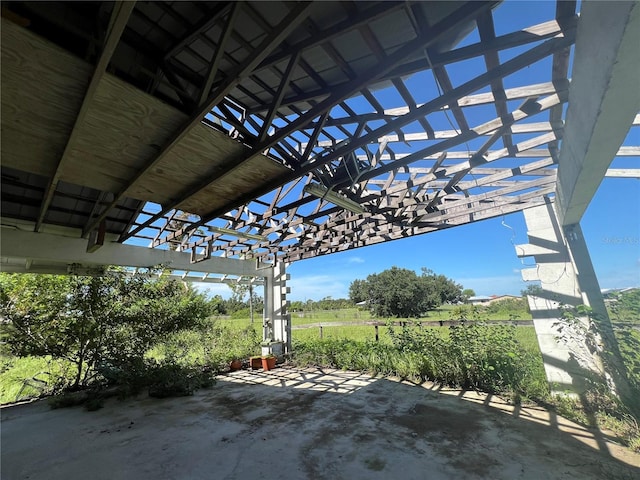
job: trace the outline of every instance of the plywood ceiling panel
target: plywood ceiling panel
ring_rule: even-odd
[[[48,176],[53,173],[62,154],[84,96],[92,70],[90,65],[48,41],[3,18],[1,52],[2,59],[1,78],[1,156],[3,165],[32,173]]]
[[[180,205],[180,209],[201,215],[205,214],[242,196],[243,193],[251,190],[262,184],[267,183],[289,172],[286,167],[264,156],[258,156],[242,164],[230,175],[224,177],[210,185]]]
[[[98,87],[85,121],[79,128],[79,138],[76,147],[72,152],[62,171],[62,178],[66,181],[102,190],[117,192],[124,188],[128,182],[158,151],[168,138],[187,118],[185,114],[111,75],[106,75]],[[137,197],[142,200],[150,199]]]

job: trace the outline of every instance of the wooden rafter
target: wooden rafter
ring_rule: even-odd
[[[229,75],[225,84],[217,88],[209,98],[165,144],[161,151],[142,168],[116,196],[113,202],[95,219],[84,229],[83,235],[88,234],[106,216],[108,212],[126,193],[132,187],[137,184],[142,177],[159,163],[169,152],[175,146],[190,132],[193,127],[200,123],[203,117],[210,111],[246,76],[252,72],[258,64],[288,36],[304,19],[309,14],[312,7],[312,3],[302,3],[296,5],[289,13],[261,42],[252,56],[251,55]]]
[[[505,122],[508,121],[508,115],[506,97],[503,84],[502,79],[496,79],[491,84],[491,90],[495,100],[494,104],[497,113]],[[481,41],[484,42],[489,42],[495,39],[495,33],[492,12],[483,12],[476,20]],[[485,53],[484,57],[487,70],[491,70],[497,67],[500,63],[497,51],[490,51]],[[511,133],[508,129],[504,129],[502,136],[504,146],[508,149],[513,148],[513,143]]]
[[[236,1],[232,6],[222,33],[207,72],[205,76],[205,80],[199,94],[197,105],[199,107],[203,105],[209,97],[213,83],[219,68],[220,63],[224,55],[227,43],[235,27],[235,24],[243,5],[241,1]]]
[[[452,98],[464,96],[475,90],[491,83],[495,78],[504,77],[524,67],[537,59],[544,58],[558,49],[563,48],[572,41],[565,37],[558,39],[552,39],[506,62],[499,67],[490,72],[485,73],[463,84],[446,94],[441,96],[402,116],[390,121],[370,134],[366,135],[354,140],[347,146],[339,147],[317,159],[316,165],[321,165],[336,157],[341,156],[353,149],[375,141],[387,133],[411,122],[418,118],[449,104]],[[428,147],[395,162],[381,167],[375,171],[365,174],[364,178],[371,178],[375,175],[409,163],[420,156],[425,155],[427,151],[441,151],[450,147],[447,143],[438,150],[433,147]],[[458,137],[459,144],[478,136],[478,129],[460,133]],[[500,123],[496,128],[500,126],[501,120],[494,121]],[[526,115],[523,111],[521,115]]]
[[[561,37],[549,40],[506,62],[494,71],[486,73],[458,87],[450,93],[421,106],[414,111],[394,120],[370,133],[352,141],[349,147],[337,147],[332,153],[318,161],[318,159],[290,175],[291,178],[282,179],[284,182],[289,181],[337,158],[360,146],[374,141],[381,136],[402,126],[409,123],[419,116],[443,107],[450,103],[450,97],[462,97],[490,83],[494,76],[501,77],[508,75],[516,71],[569,45],[573,42],[572,30]],[[399,166],[406,165],[426,154],[423,150],[419,154],[406,156],[389,165],[384,166],[384,170],[390,170]],[[266,193],[279,185],[268,185],[258,192],[251,192],[239,199],[237,203],[245,203],[250,200]],[[205,216],[200,220],[187,228],[194,228],[205,223],[230,208],[226,206]],[[363,176],[363,181],[383,172],[377,170]],[[475,133],[464,132],[458,140],[459,144],[465,141],[464,135],[469,135],[469,140]],[[448,148],[456,143],[449,145],[442,145],[442,148]]]
[[[186,46],[209,30],[228,13],[235,2],[226,2],[223,6],[209,16],[204,16],[202,20],[194,26],[170,48],[169,48],[164,55],[165,60],[176,55]]]
[[[94,71],[72,130],[61,157],[47,185],[38,217],[35,224],[35,232],[39,231],[52,201],[65,164],[70,156],[71,152],[75,147],[79,138],[79,128],[83,123],[90,108],[99,85],[105,74],[110,61],[131,14],[135,7],[135,2],[127,2],[121,1],[114,4],[109,25],[109,29],[106,33],[103,49]],[[101,220],[106,218],[106,213]]]
[[[282,139],[310,123],[314,118],[327,112],[335,105],[357,92],[364,86],[383,76],[410,55],[434,43],[444,35],[475,16],[478,12],[491,7],[493,2],[486,3],[472,2],[461,7],[448,17],[437,24],[430,31],[428,37],[418,37],[398,49],[386,57],[385,61],[365,72],[341,87],[335,89],[330,97],[320,102],[304,114],[256,146],[254,151],[261,152],[271,147]],[[238,166],[252,158],[255,153],[241,159],[229,169],[203,182],[203,188],[209,185],[212,181],[221,179],[236,170]],[[201,220],[190,225],[188,229],[194,229],[222,213],[229,210],[230,204],[204,216]],[[243,203],[270,191],[279,185],[267,185],[258,192],[249,192],[236,203]],[[316,168],[315,163],[293,172],[290,178],[283,179],[285,183]],[[318,166],[328,163],[331,159],[340,157],[352,150],[352,148],[340,155],[334,155],[330,160],[323,160]],[[364,142],[357,146],[364,146]],[[193,195],[198,191],[194,189]]]
[[[267,135],[272,122],[280,106],[287,88],[300,58],[300,51],[298,51],[292,55],[283,74],[276,94],[272,102],[269,110],[264,120],[264,123],[258,139],[259,142],[263,142]]]
[[[562,21],[562,28],[556,20],[547,22],[516,32],[497,37],[493,42],[485,43],[481,42],[438,54],[427,49],[431,63],[435,67],[441,66],[466,60],[482,55],[490,51],[498,51],[525,45],[555,37],[563,33],[574,37],[578,17],[572,16]],[[400,67],[394,69],[380,79],[382,81],[390,78],[403,77],[430,68],[429,62],[425,59],[404,64]],[[309,91],[300,96],[285,98],[282,104],[287,105],[308,101],[315,98],[325,98],[331,94],[331,89]],[[260,110],[250,109],[248,113],[255,113]]]

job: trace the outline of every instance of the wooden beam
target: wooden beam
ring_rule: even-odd
[[[475,17],[478,12],[491,7],[495,2],[484,3],[472,2],[461,7],[448,17],[437,24],[431,29],[428,37],[418,37],[396,50],[382,62],[341,87],[335,89],[332,95],[286,126],[280,129],[273,135],[263,142],[255,146],[255,152],[262,152],[286,137],[310,123],[314,118],[327,112],[335,105],[357,92],[364,86],[376,80],[412,54],[436,42],[443,36],[471,18]],[[266,186],[258,192],[250,192],[234,203],[240,204],[267,193],[281,184],[292,180],[313,170],[329,161],[323,159],[322,163],[308,162],[306,166],[294,172],[276,184]],[[215,180],[219,180],[230,174],[246,161],[252,158],[254,154],[240,159],[229,169],[205,180],[202,189]],[[204,216],[200,221],[193,224],[188,228],[196,228],[230,209],[226,206]],[[341,155],[335,155],[331,158],[336,158],[350,152],[344,150]],[[372,132],[365,136],[372,135],[376,132]],[[194,189],[193,194],[200,190]],[[365,145],[365,141],[358,146]]]
[[[272,100],[270,108],[264,120],[263,126],[258,138],[258,142],[263,142],[267,135],[272,122],[279,108],[290,81],[300,58],[300,50],[292,55],[284,72],[281,78],[279,87],[273,100]]]
[[[392,143],[398,142],[403,143],[418,141],[424,141],[438,139],[448,139],[455,138],[460,135],[460,132],[455,130],[446,130],[442,131],[437,131],[431,136],[424,132],[410,133],[404,134],[401,138],[397,135],[386,135],[379,138],[372,142],[374,144],[386,141]],[[530,123],[514,124],[509,126],[509,130],[514,134],[525,134],[543,132],[549,132],[554,130],[549,122],[532,122]],[[339,143],[345,139],[336,142],[323,141],[316,144],[318,147],[329,148],[335,147]],[[489,132],[484,132],[481,136],[488,136],[493,135],[493,131]],[[508,113],[506,117],[509,125]]]
[[[110,22],[111,29],[107,31],[103,49],[86,92],[83,102],[62,155],[58,162],[54,173],[49,180],[35,226],[34,231],[39,232],[54,195],[61,176],[64,165],[75,147],[79,137],[79,127],[84,121],[86,115],[92,104],[95,94],[109,63],[135,5],[134,1],[119,1],[114,4]]]
[[[87,234],[106,216],[108,211],[123,197],[130,188],[137,184],[142,177],[164,159],[171,149],[179,143],[202,119],[215,106],[245,77],[251,73],[259,63],[285,39],[309,14],[312,8],[313,4],[309,2],[296,4],[286,17],[266,36],[251,55],[231,72],[225,83],[216,89],[210,97],[165,144],[159,153],[141,169],[137,173],[129,182],[127,186],[116,195],[114,201],[92,222],[85,229],[83,235]]]
[[[529,65],[573,43],[574,39],[572,34],[568,33],[561,37],[551,39],[504,63],[498,69],[481,75],[457,87],[448,94],[433,100],[417,108],[416,110],[394,120],[368,134],[353,140],[349,144],[336,148],[330,153],[315,159],[299,169],[271,184],[265,185],[261,189],[249,192],[233,203],[242,204],[267,193],[281,184],[305,174],[325,164],[373,141],[378,138],[407,124],[419,117],[443,107],[451,102],[451,98],[463,97],[484,86],[490,84],[491,80],[497,77],[504,77]],[[199,224],[203,224],[231,208],[230,204],[204,215]],[[407,165],[416,159],[425,152],[421,152],[419,156],[409,155],[402,159],[402,164]],[[465,135],[474,136],[473,131],[462,133],[458,143],[464,143]],[[363,175],[363,181],[380,173],[371,173]],[[393,169],[399,163],[395,162],[389,168]],[[197,228],[198,224],[193,224],[192,228]]]
[[[456,138],[445,140],[437,144],[426,147],[415,152],[407,156],[386,164],[372,171],[366,173],[361,177],[365,180],[372,178],[401,166],[405,166],[425,156],[438,153],[446,150],[452,146],[468,141],[485,133],[494,132],[503,127],[502,120],[498,118],[460,134]],[[468,160],[446,168],[445,175],[450,175],[472,167],[473,156]],[[555,94],[539,102],[541,111],[550,108],[561,101]],[[492,161],[496,159],[501,158],[509,154],[506,148],[486,155],[485,161]],[[534,144],[539,144],[546,141],[550,138],[555,139],[555,134],[551,132],[535,138]],[[517,110],[511,114],[513,121],[518,121],[530,116],[524,112]],[[518,151],[522,151],[532,147],[531,140],[527,140],[519,146]],[[433,174],[431,179],[435,179],[435,174]],[[545,135],[553,135],[550,137]]]
[[[405,8],[404,2],[380,2],[365,10],[360,14],[352,16],[341,22],[324,30],[319,31],[302,41],[287,47],[280,52],[268,57],[256,68],[256,72],[260,72],[264,69],[274,66],[290,57],[294,52],[299,51],[307,50],[336,38],[363,25],[390,14],[394,12]]]
[[[211,28],[222,18],[226,15],[232,7],[234,2],[229,1],[221,5],[223,6],[209,16],[204,18],[197,24],[184,36],[165,53],[164,58],[165,60],[176,55],[178,53],[187,45],[192,42],[198,37]]]
[[[197,103],[198,107],[202,106],[209,96],[213,82],[218,71],[219,65],[225,53],[226,44],[234,29],[236,21],[243,5],[241,1],[236,1],[232,6],[222,33],[207,72],[204,83],[201,89]]]
[[[569,67],[571,48],[568,47],[554,54],[552,64],[552,81],[557,82],[567,78]],[[577,0],[556,1],[556,20],[562,25],[565,19],[575,15]],[[549,111],[549,120],[554,129],[558,131],[562,129],[564,125],[563,116],[563,106],[556,106]],[[550,143],[548,147],[555,161],[559,162],[558,147],[558,141]]]
[[[423,105],[414,111],[389,122],[368,135],[355,139],[347,145],[339,147],[315,160],[313,165],[317,167],[345,154],[354,149],[370,143],[390,131],[394,130],[415,120],[418,116],[422,116],[443,106],[450,103],[452,98],[456,98],[467,94],[490,83],[496,78],[503,77],[528,65],[533,62],[550,54],[555,50],[571,42],[568,38],[550,40],[506,62],[498,68],[477,77],[469,81],[446,94]],[[389,171],[399,165],[406,165],[426,152],[432,149],[428,147],[400,160],[375,170],[385,171]],[[478,136],[480,129],[476,128],[459,135],[460,143]],[[501,119],[495,119],[495,128],[499,128],[502,124]],[[374,172],[365,173],[364,179],[374,177]],[[519,112],[522,118],[528,115],[523,112]]]
[[[543,96],[555,93],[562,94],[568,91],[569,85],[569,80],[559,81],[555,84],[552,82],[541,83],[523,87],[518,87],[505,90],[505,96],[506,100],[511,100]],[[330,126],[364,122],[372,122],[378,120],[382,120],[387,121],[395,117],[403,115],[409,112],[409,107],[399,107],[383,110],[382,113],[372,113],[357,115],[346,117],[334,117],[326,122],[326,126]],[[478,94],[465,96],[458,100],[458,104],[462,107],[490,104],[493,104],[496,100],[492,92]],[[327,142],[323,142],[318,146],[334,146],[342,139],[332,143]],[[448,105],[442,108],[443,111],[449,108]],[[413,134],[404,134],[409,138]],[[420,103],[417,107],[423,106]],[[436,137],[439,132],[435,132]],[[315,126],[314,123],[309,126]]]
[[[491,88],[495,101],[495,108],[497,113],[504,121],[508,121],[508,114],[506,96],[502,79],[495,79],[491,84]],[[485,12],[476,19],[481,41],[487,43],[495,39],[495,31],[494,27],[493,16],[491,12]],[[489,51],[484,54],[485,64],[488,71],[498,67],[500,63],[499,57],[497,51]],[[509,131],[505,129],[502,136],[504,146],[508,149],[512,149],[513,146],[512,137]],[[559,80],[555,77],[554,80]]]
[[[495,41],[487,43],[481,42],[471,45],[439,54],[428,50],[430,55],[431,65],[436,66],[441,66],[473,58],[493,50],[498,51],[516,47],[562,35],[568,35],[574,38],[577,21],[577,15],[566,19],[561,27],[557,20],[547,22],[496,38]],[[381,78],[381,80],[398,77],[402,77],[431,68],[429,63],[426,59],[405,64],[393,70]],[[325,98],[331,94],[331,89],[309,91],[302,96],[286,98],[282,102],[286,105],[306,101],[316,98]],[[250,110],[249,113],[254,113],[259,110]]]

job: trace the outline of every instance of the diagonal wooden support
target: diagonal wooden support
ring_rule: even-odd
[[[506,121],[508,117],[508,112],[507,107],[506,96],[502,79],[497,79],[491,83],[491,88],[495,101],[496,112],[502,119]],[[478,31],[482,42],[490,42],[496,39],[493,18],[491,12],[484,12],[477,20]],[[485,63],[487,70],[491,70],[497,67],[500,63],[499,57],[497,51],[490,51],[484,54]],[[504,146],[511,151],[513,144],[511,133],[507,128],[502,135]],[[566,78],[565,74],[562,78]]]
[[[429,51],[429,60],[419,60],[403,64],[381,78],[385,79],[400,77],[404,77],[431,67],[441,66],[466,60],[479,56],[491,51],[498,51],[525,45],[531,43],[549,39],[564,33],[573,35],[577,22],[577,16],[562,19],[562,28],[556,20],[537,25],[512,33],[497,37],[491,43],[480,42],[453,50],[437,54]],[[286,105],[311,100],[316,98],[329,96],[336,85],[330,88],[307,92],[304,94],[286,98],[282,102]],[[262,107],[248,111],[250,113],[256,113],[265,109]]]
[[[255,50],[253,55],[249,55],[247,59],[236,67],[229,75],[225,83],[216,89],[209,98],[165,144],[159,153],[152,159],[129,181],[128,185],[117,194],[114,199],[97,218],[92,221],[83,231],[83,236],[88,234],[95,226],[107,216],[109,210],[115,206],[119,200],[125,196],[126,192],[140,180],[144,175],[158,164],[196,125],[200,123],[203,117],[239,84],[241,80],[250,74],[263,59],[279,46],[282,41],[308,16],[312,8],[313,4],[309,2],[296,4],[286,17],[265,37]]]
[[[216,75],[218,71],[219,65],[224,55],[227,42],[231,35],[235,27],[235,24],[242,7],[242,1],[238,1],[233,4],[223,31],[207,73],[205,77],[205,81],[201,89],[198,101],[198,107],[202,106],[205,102],[209,95]]]
[[[51,203],[62,173],[64,165],[75,147],[79,136],[79,127],[84,121],[85,117],[91,106],[98,87],[106,72],[107,67],[123,33],[131,13],[135,6],[135,2],[120,1],[114,4],[109,26],[111,27],[107,32],[102,53],[97,63],[72,131],[54,173],[48,182],[35,226],[35,232],[39,231]]]
[[[382,136],[401,127],[430,112],[448,105],[453,99],[464,96],[489,84],[495,78],[506,76],[573,43],[574,39],[574,30],[564,32],[563,36],[549,40],[506,62],[492,72],[488,72],[456,88],[447,94],[423,105],[412,112],[389,122],[385,125],[359,138],[352,140],[349,144],[341,146],[307,164],[275,183],[265,186],[258,191],[249,192],[233,203],[242,204],[269,192],[280,184],[290,181],[315,169],[366,144],[374,142]],[[412,154],[369,173],[365,173],[361,180],[366,180],[384,171],[389,171],[412,162],[418,157]],[[193,224],[188,228],[196,228],[230,209],[231,205],[227,205],[205,215],[199,222]],[[476,135],[473,131],[465,132],[457,139],[457,143],[462,143]],[[284,135],[290,132],[279,131]]]
[[[227,2],[212,15],[208,17],[206,17],[197,24],[182,38],[165,53],[164,58],[165,60],[176,55],[177,54],[190,43],[194,41],[198,37],[211,28],[221,19],[225,16],[232,7],[234,2]]]
[[[300,51],[298,51],[292,55],[289,61],[285,71],[282,76],[278,90],[273,100],[267,116],[265,118],[264,122],[258,141],[261,142],[265,139],[272,122],[279,108],[296,66],[300,57]]]
[[[493,6],[495,2],[472,2],[461,7],[448,17],[437,24],[431,29],[428,36],[420,36],[409,42],[388,56],[385,61],[364,72],[357,77],[338,88],[327,98],[267,139],[263,142],[255,146],[253,153],[246,157],[238,159],[235,165],[224,171],[204,180],[201,186],[194,189],[189,196],[196,194],[200,189],[205,188],[212,182],[220,179],[233,172],[242,164],[250,159],[259,152],[263,152],[294,132],[305,127],[315,118],[323,114],[345,99],[362,89],[366,85],[383,76],[408,57],[436,42],[445,35],[475,16],[480,12]],[[308,162],[306,167],[292,173],[285,181],[289,181],[322,165],[314,162]],[[229,211],[228,205],[188,227],[192,229],[202,225],[224,211]],[[348,153],[357,147],[344,148],[341,155],[332,155],[331,159],[335,159]],[[247,201],[258,196],[257,192],[251,192],[246,195]],[[322,164],[327,164],[330,160],[322,158]],[[268,191],[278,186],[269,184]],[[362,142],[356,146],[361,146],[369,142]],[[365,138],[376,133],[370,132]],[[237,203],[246,202],[244,198]],[[420,116],[419,114],[406,123]]]

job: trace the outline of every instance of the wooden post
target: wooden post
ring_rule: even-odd
[[[379,329],[378,325],[375,325],[375,341],[378,342],[379,340]]]
[[[319,330],[320,335],[320,339],[324,338],[323,337],[323,327],[324,326],[320,325]]]

